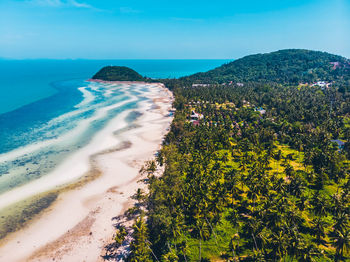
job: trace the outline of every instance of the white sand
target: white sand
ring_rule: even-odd
[[[140,178],[138,172],[144,161],[152,159],[155,153],[160,147],[161,141],[171,123],[172,118],[168,116],[172,101],[172,94],[160,85],[154,86],[151,92],[145,95],[153,99],[158,107],[155,108],[153,103],[146,102],[142,103],[142,109],[137,109],[145,114],[136,121],[139,127],[118,135],[118,140],[112,135],[113,131],[126,125],[118,119],[114,120],[95,137],[91,144],[91,148],[87,147],[82,154],[86,154],[91,151],[95,153],[101,149],[112,148],[124,141],[131,142],[131,147],[118,151],[102,154],[96,157],[97,166],[103,175],[79,189],[61,194],[58,199],[51,207],[22,230],[9,235],[5,240],[5,244],[0,247],[0,261],[102,261],[103,247],[110,242],[115,230],[113,226],[112,218],[121,214],[130,201],[130,197],[138,187],[143,187],[136,181]],[[77,168],[62,177],[75,177],[82,172],[87,165],[86,163],[80,163],[81,157],[73,155],[68,164]],[[67,167],[62,167],[61,171],[66,170]]]

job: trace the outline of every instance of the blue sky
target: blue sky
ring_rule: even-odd
[[[207,58],[238,58],[248,54],[266,52],[288,48],[302,48],[326,51],[350,57],[350,0],[218,0],[214,1],[180,0],[61,0],[0,0],[0,57],[21,59],[26,58],[53,58],[64,59],[68,58],[105,59],[126,59]]]

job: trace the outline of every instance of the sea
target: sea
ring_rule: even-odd
[[[135,70],[144,76],[155,78],[175,78],[209,70],[228,62],[230,60],[0,60],[0,205],[0,221],[3,217],[1,209],[5,208],[8,194],[12,191],[52,173],[72,155],[88,146],[96,135],[101,130],[111,121],[127,110],[134,109],[125,119],[130,125],[138,118],[137,110],[141,102],[147,99],[143,94],[147,91],[148,86],[139,84],[131,85],[111,85],[103,83],[85,81],[91,77],[103,66],[112,65],[127,66]],[[0,239],[1,237],[1,220],[0,222]],[[9,222],[3,221],[4,226]]]

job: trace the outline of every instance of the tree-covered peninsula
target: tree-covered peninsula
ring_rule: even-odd
[[[330,261],[350,261],[350,103],[349,60],[325,53],[303,50],[284,50],[273,53],[249,56],[210,71],[178,79],[160,80],[174,92],[176,113],[170,130],[155,160],[146,163],[141,172],[148,187],[146,191],[138,190],[133,197],[138,203],[126,212],[127,217],[136,220],[131,229],[121,223],[117,229],[115,247],[130,245],[127,261]],[[129,243],[127,235],[132,237]]]
[[[92,79],[94,79],[106,81],[143,81],[146,79],[138,73],[132,69],[124,66],[107,66],[105,67],[104,67],[93,76]]]
[[[317,81],[339,81],[343,80],[348,81],[350,78],[350,61],[343,57],[323,52],[307,50],[292,49],[282,50],[266,54],[262,54],[250,55],[226,64],[204,73],[198,73],[181,79],[202,83],[212,82],[223,83],[232,81],[237,82],[269,82],[283,84],[288,84],[309,83]]]

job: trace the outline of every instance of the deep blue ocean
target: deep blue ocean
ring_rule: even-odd
[[[137,111],[139,104],[147,99],[145,95],[151,87],[142,84],[128,85],[120,85],[85,81],[90,78],[102,67],[108,65],[121,65],[130,67],[145,76],[156,78],[180,77],[194,73],[209,70],[229,61],[227,60],[102,60],[37,60],[15,61],[0,60],[0,195],[49,174],[68,159],[73,154],[87,146],[93,139],[109,122],[122,114],[128,114],[122,121],[132,124],[139,112]]]

